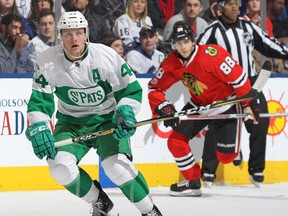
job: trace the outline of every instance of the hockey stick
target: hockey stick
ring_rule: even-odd
[[[190,109],[181,111],[177,113],[173,116],[163,117],[158,117],[137,122],[135,127],[138,127],[143,125],[156,123],[162,121],[171,120],[175,118],[179,118],[181,116],[192,115],[197,113],[200,111],[202,111],[227,105],[231,104],[235,104],[239,102],[247,100],[251,100],[256,97],[258,96],[258,95],[262,90],[269,78],[270,77],[272,65],[269,61],[265,61],[256,81],[252,87],[252,89],[245,95],[241,97],[219,101],[215,103]]]
[[[244,118],[248,115],[246,114],[240,114],[234,113],[236,114],[227,114],[209,115],[188,115],[180,116],[179,119],[182,120],[204,120],[221,119],[233,119]],[[279,117],[288,117],[288,113],[261,113],[260,112],[259,117],[262,118]]]
[[[260,72],[256,81],[249,92],[245,95],[241,97],[237,98],[229,99],[210,104],[206,106],[202,106],[182,111],[177,113],[173,116],[163,117],[158,117],[137,122],[134,127],[138,127],[163,121],[178,118],[181,116],[185,116],[195,114],[201,111],[219,107],[231,104],[235,104],[239,102],[247,100],[251,100],[257,96],[262,90],[267,81],[270,76],[271,72],[271,63],[268,61],[266,61],[263,66]],[[105,130],[91,133],[76,137],[56,142],[55,143],[55,147],[58,147],[70,144],[75,142],[79,142],[94,139],[98,137],[113,133],[115,128]]]

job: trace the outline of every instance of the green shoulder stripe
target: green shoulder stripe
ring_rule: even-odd
[[[129,84],[128,85],[127,87],[118,91],[114,92],[114,96],[116,100],[117,103],[124,97],[132,99],[141,103],[142,101],[142,89],[138,81],[137,80]]]

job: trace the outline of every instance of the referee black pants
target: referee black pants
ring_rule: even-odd
[[[246,129],[249,128],[249,134],[250,132],[249,141],[249,147],[250,151],[248,163],[248,171],[251,176],[254,173],[263,172],[265,168],[266,143],[266,139],[269,125],[269,118],[261,118],[258,124],[254,124],[250,127],[245,124]],[[219,163],[216,156],[215,152],[215,148],[216,142],[214,128],[209,128],[206,134],[204,145],[202,160],[202,174],[204,173],[215,174]],[[260,113],[268,113],[267,101],[263,93],[261,92],[258,97],[252,100],[258,100],[259,110],[260,108]],[[251,84],[253,84],[255,80],[251,80]]]

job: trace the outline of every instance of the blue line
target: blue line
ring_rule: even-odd
[[[3,78],[33,78],[33,74],[0,74],[0,78],[2,79]]]

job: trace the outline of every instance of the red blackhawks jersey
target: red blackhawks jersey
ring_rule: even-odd
[[[179,58],[177,51],[171,52],[165,60],[161,64],[158,71],[148,84],[149,90],[148,99],[153,112],[158,105],[166,100],[165,95],[166,90],[170,88],[174,84],[181,80],[184,85],[188,88],[191,96],[191,102],[197,105],[207,105],[219,100],[227,99],[236,94],[238,98],[248,93],[251,89],[250,81],[240,65],[236,62],[228,52],[221,47],[213,44],[208,44],[204,45],[196,45],[190,58],[188,61],[184,61]]]

